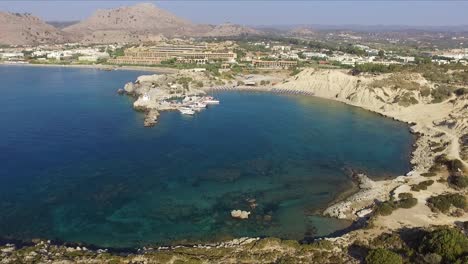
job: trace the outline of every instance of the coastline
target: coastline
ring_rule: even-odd
[[[158,73],[163,74],[168,74],[175,73],[178,71],[177,69],[161,67],[136,66],[122,66],[103,64],[42,64],[20,63],[8,63],[0,62],[0,66],[15,66],[38,67],[44,67],[67,68],[76,68],[87,69],[110,70],[117,70],[140,71],[145,71]]]
[[[458,140],[459,136],[449,129],[439,128],[437,124],[451,117],[452,106],[451,102],[452,98],[436,104],[422,104],[406,107],[390,107],[386,108],[382,106],[351,101],[348,97],[340,94],[339,88],[331,92],[315,91],[308,86],[303,86],[300,82],[297,86],[293,85],[261,86],[248,86],[216,87],[206,88],[207,91],[237,91],[270,92],[281,94],[287,94],[313,96],[325,99],[336,101],[357,107],[377,114],[384,117],[407,124],[411,134],[416,136],[410,156],[411,170],[403,175],[396,176],[392,179],[375,181],[368,179],[365,185],[354,192],[351,191],[336,197],[321,214],[327,216],[354,221],[367,217],[372,213],[372,208],[376,200],[381,201],[389,200],[392,196],[392,192],[399,188],[403,188],[428,179],[420,174],[427,173],[434,162],[436,154],[429,145],[437,134],[444,134],[440,137],[448,143],[448,147],[442,152],[447,154],[449,158],[461,160],[463,164],[468,165],[460,157],[458,151],[450,151],[460,149]],[[441,221],[431,221],[438,223],[446,223],[450,220],[456,220],[452,218]],[[411,227],[412,223],[408,222],[404,224]],[[425,205],[425,200],[421,200],[420,204]],[[398,220],[394,219],[394,226]],[[326,87],[330,90],[334,88]]]
[[[449,129],[441,128],[437,125],[439,119],[448,117],[453,109],[449,99],[441,103],[429,105],[421,104],[404,108],[381,108],[371,104],[358,103],[336,96],[324,96],[306,87],[302,89],[277,86],[252,86],[208,87],[202,89],[208,92],[215,91],[271,92],[282,94],[295,94],[312,96],[335,101],[358,107],[385,117],[408,124],[412,134],[416,135],[415,143],[411,152],[411,171],[407,173],[388,180],[353,182],[353,186],[347,191],[338,195],[333,200],[325,211],[329,210],[330,216],[349,220],[356,224],[360,219],[364,219],[368,214],[358,214],[368,212],[375,200],[386,201],[411,184],[429,179],[420,175],[425,172],[434,164],[433,160],[434,154],[428,143],[434,139],[434,135],[444,132],[442,138],[450,141],[450,145],[443,152],[449,154],[453,158],[457,158],[452,149],[457,150],[459,146],[451,147],[459,143],[457,134]],[[415,217],[411,216],[406,222],[406,218],[410,209],[399,209],[390,217],[380,217],[376,229],[370,232],[373,236],[386,231],[404,227],[419,226],[422,222],[413,222]],[[354,239],[367,236],[369,231],[359,227],[355,229],[351,228],[339,231],[321,238],[335,242],[338,246],[349,245]],[[441,189],[442,183],[436,183],[425,192],[417,193],[418,207],[426,206],[424,197],[433,194],[443,193],[446,189]],[[462,220],[467,218],[444,217],[434,218],[424,215],[428,220],[421,225],[428,226],[435,224],[449,224],[456,220]],[[169,250],[176,250],[180,248],[190,248],[194,246],[181,245],[177,246],[162,247],[137,250],[139,255],[148,252],[159,252]],[[232,242],[211,243],[209,241],[205,244],[195,246],[195,248],[216,249]],[[63,246],[72,245],[83,245],[78,243],[58,243]],[[49,66],[62,67],[60,65],[33,65],[38,67]],[[242,244],[232,243],[233,247],[241,248]],[[432,117],[432,112],[440,110],[436,116]],[[255,240],[254,245],[259,238],[250,238]],[[243,238],[232,240],[237,241]],[[99,248],[94,251],[99,252]]]
[[[235,91],[272,92],[282,94],[307,95],[335,101],[360,108],[394,120],[408,124],[410,133],[417,136],[410,155],[410,170],[402,175],[398,175],[391,179],[374,181],[365,177],[360,185],[361,190],[344,199],[342,195],[322,213],[327,216],[354,221],[372,214],[372,210],[377,203],[386,201],[390,199],[394,190],[401,187],[415,184],[428,179],[421,175],[427,172],[434,164],[434,160],[437,155],[446,154],[449,159],[460,159],[458,139],[468,132],[465,104],[466,98],[462,97],[458,100],[454,94],[440,102],[434,103],[430,97],[420,95],[420,90],[411,90],[412,95],[419,99],[415,103],[401,104],[398,98],[407,97],[408,90],[402,89],[395,89],[384,84],[376,87],[374,81],[381,83],[384,78],[388,78],[392,74],[386,74],[378,76],[367,75],[353,76],[344,70],[325,70],[306,68],[297,75],[291,76],[272,86],[239,86],[233,85],[233,81],[220,85],[206,80],[204,75],[182,70],[173,75],[167,75],[163,78],[152,76],[142,76],[138,78],[137,85],[130,83],[125,86],[125,91],[139,98],[133,106],[148,110],[165,111],[157,106],[162,97],[154,97],[154,103],[150,100],[141,100],[147,91],[165,91],[164,82],[178,78],[189,77],[196,81],[204,80],[204,86],[200,88],[206,93],[218,91]],[[435,84],[427,82],[421,75],[415,74],[411,76],[412,81],[423,87],[431,87],[435,89]],[[453,123],[451,119],[460,120],[461,124],[454,129],[446,124]],[[435,142],[444,146],[439,151],[433,151],[431,147]],[[264,78],[274,78],[278,81],[278,76],[260,75]],[[158,89],[150,90],[156,82]],[[418,202],[425,206],[425,199]],[[246,80],[237,78],[237,82]],[[197,89],[188,89],[192,92]]]

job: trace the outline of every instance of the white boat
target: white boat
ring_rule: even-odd
[[[208,105],[218,104],[220,103],[219,100],[212,99],[210,100],[205,100],[204,103]]]
[[[214,99],[214,98],[210,96],[208,97],[202,102],[208,105],[218,104],[220,103],[219,100]]]
[[[192,106],[195,108],[205,108],[208,106],[206,104],[201,102],[198,102]]]
[[[182,114],[187,115],[194,115],[195,113],[195,111],[190,108],[182,108],[182,107],[178,109]]]

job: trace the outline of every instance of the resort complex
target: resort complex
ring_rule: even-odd
[[[157,65],[169,60],[174,59],[179,63],[196,64],[204,64],[222,61],[232,63],[236,61],[236,54],[232,52],[213,52],[209,50],[207,46],[193,45],[163,45],[146,48],[132,48],[124,51],[124,56],[120,56],[109,60],[108,62],[112,64],[135,65]]]

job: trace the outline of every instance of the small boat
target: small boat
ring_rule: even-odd
[[[207,104],[206,103],[198,102],[192,106],[195,108],[206,108],[207,106]]]
[[[202,102],[208,105],[218,104],[220,103],[219,100],[214,99],[214,98],[210,96],[208,97]]]
[[[182,114],[187,115],[194,115],[195,113],[195,111],[190,108],[184,108],[186,107],[182,108],[182,107],[178,109]]]

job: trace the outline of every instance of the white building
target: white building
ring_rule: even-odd
[[[328,57],[328,55],[323,53],[315,52],[304,52],[303,55],[307,58],[320,58],[324,59]]]
[[[4,53],[0,53],[0,57],[4,60],[11,60],[20,59],[24,59],[24,54],[20,52],[6,52]]]
[[[291,50],[291,46],[276,45],[272,47],[272,50],[277,51],[289,51]]]
[[[103,52],[101,53],[97,53],[90,55],[79,56],[78,59],[79,61],[83,61],[96,62],[100,59],[106,59],[110,57],[108,53]]]

